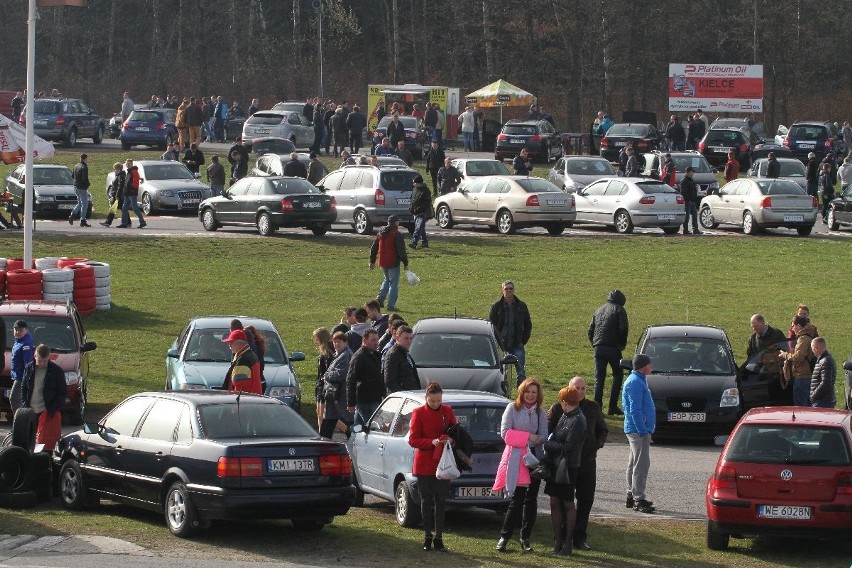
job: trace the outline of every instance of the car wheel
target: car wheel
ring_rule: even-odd
[[[208,207],[203,211],[202,216],[202,225],[206,231],[216,231],[220,226],[216,219],[215,213],[212,209]]]
[[[14,414],[12,429],[12,445],[23,449],[32,454],[35,445],[36,423],[36,418],[32,408],[18,408]]]
[[[742,225],[744,233],[751,235],[756,235],[759,230],[757,225],[754,220],[752,213],[748,211],[746,211],[743,216],[743,220]]]
[[[96,132],[92,139],[94,144],[101,144],[103,140],[104,131],[103,127],[99,127]]]
[[[673,235],[678,233],[679,229],[679,227],[663,227],[662,229],[665,234],[669,235]]]
[[[799,236],[808,236],[811,234],[813,227],[811,226],[807,226],[809,227],[797,227],[797,232]]]
[[[365,211],[360,209],[355,212],[353,219],[354,219],[354,226],[356,233],[363,235],[368,234],[372,232],[372,226],[367,215]]]
[[[709,229],[716,229],[719,225],[715,221],[710,207],[706,206],[701,209],[699,213],[699,221],[702,227]]]
[[[628,234],[633,232],[634,226],[629,214],[626,210],[618,210],[614,217],[614,222],[617,233],[624,234]]]
[[[72,128],[70,132],[66,141],[67,147],[72,148],[76,146],[77,140],[77,133],[76,128]]]
[[[497,229],[499,233],[506,235],[515,233],[516,227],[511,212],[505,209],[502,210],[497,213]]]
[[[145,192],[142,197],[142,206],[141,208],[145,216],[151,215],[153,211],[153,206],[151,198],[149,193]]]
[[[258,231],[261,236],[270,236],[274,234],[276,230],[276,228],[269,214],[264,212],[259,215],[256,222]]]
[[[357,475],[353,473],[353,484],[355,488],[355,495],[353,505],[355,507],[363,507],[365,499],[365,492],[361,489],[357,479]]]
[[[832,231],[838,231],[840,228],[840,226],[836,219],[835,208],[831,207],[828,212],[827,217],[827,224],[828,228]]]
[[[85,420],[85,412],[87,400],[87,393],[85,387],[80,391],[80,397],[79,408],[68,416],[67,420],[70,425],[82,425]]]
[[[707,524],[706,539],[707,547],[712,550],[720,551],[728,549],[730,537],[728,534],[716,532],[712,527],[709,520]]]
[[[444,205],[440,205],[436,213],[437,222],[439,227],[443,229],[451,229],[454,225],[451,212],[448,206]]]
[[[37,502],[47,502],[51,500],[53,496],[52,456],[44,451],[31,455],[32,471],[32,489],[35,493]]]
[[[0,493],[0,507],[12,509],[28,509],[36,506],[39,500],[38,495],[35,491],[24,491],[20,492],[16,492]]]
[[[311,230],[314,236],[321,236],[325,235],[328,231],[330,227],[328,225],[324,225],[322,226],[312,227]]]
[[[414,527],[420,522],[420,514],[419,503],[415,503],[410,494],[407,482],[401,481],[396,487],[394,500],[396,521],[399,525],[405,527]]]
[[[122,141],[121,144],[122,149],[126,151],[131,149],[131,144],[130,144],[126,142]]]
[[[175,536],[183,538],[189,537],[196,533],[201,526],[197,513],[185,486],[182,482],[179,481],[172,484],[168,491],[164,504],[164,511],[167,524],[169,529]]]
[[[560,223],[557,223],[546,226],[547,231],[550,235],[555,236],[561,235],[564,231],[565,225]]]
[[[0,450],[0,491],[16,492],[30,489],[31,481],[31,453],[25,449],[17,446],[10,446]]]
[[[291,520],[295,530],[302,532],[313,532],[321,530],[323,527],[331,521],[326,519],[321,520],[319,519],[313,519],[295,518]]]
[[[59,494],[62,504],[66,509],[78,511],[82,510],[88,505],[92,503],[88,496],[88,489],[85,484],[78,462],[74,459],[69,459],[62,464],[59,475]]]

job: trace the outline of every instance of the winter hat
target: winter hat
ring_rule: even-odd
[[[634,356],[632,363],[634,371],[643,368],[652,362],[651,361],[650,357],[644,354],[638,354]]]

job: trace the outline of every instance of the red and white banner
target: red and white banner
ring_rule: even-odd
[[[751,113],[763,111],[763,65],[693,64],[670,64],[668,82],[669,111],[691,111],[701,109],[706,112]]]
[[[20,163],[25,161],[25,150],[26,132],[24,128],[10,120],[7,116],[0,115],[0,163],[7,164],[11,164]],[[52,143],[48,142],[37,136],[34,136],[33,150],[35,159],[40,159],[53,156],[54,152],[54,147]]]

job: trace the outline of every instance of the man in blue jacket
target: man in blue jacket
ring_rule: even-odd
[[[630,448],[630,456],[626,472],[627,488],[626,506],[642,513],[652,513],[656,510],[651,501],[647,501],[645,492],[648,472],[650,467],[650,450],[651,436],[655,430],[655,406],[646,378],[652,371],[651,359],[647,355],[638,354],[633,357],[633,369],[624,384],[622,396],[622,406],[624,413],[624,429]]]
[[[13,414],[21,405],[21,383],[26,365],[33,361],[34,355],[34,341],[32,336],[29,332],[26,322],[19,319],[14,322],[13,327],[13,336],[15,340],[11,350],[10,373],[13,383],[10,395],[10,404]]]

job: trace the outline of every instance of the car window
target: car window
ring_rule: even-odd
[[[358,187],[358,179],[361,172],[357,170],[350,170],[343,173],[345,174],[339,188],[341,191],[352,190]]]
[[[281,115],[276,113],[271,113],[257,112],[246,120],[246,123],[254,125],[277,125],[282,123],[283,119]]]
[[[222,341],[229,334],[231,329],[221,328],[195,328],[187,343],[187,347],[184,354],[184,361],[191,362],[201,362],[230,363],[232,356],[227,344]],[[274,332],[262,330],[255,330],[264,336],[266,348],[264,354],[264,362],[272,364],[286,364],[283,347],[278,337]]]
[[[257,160],[256,166],[258,170],[264,173],[270,173],[270,161],[268,157],[263,157]]]
[[[613,169],[607,160],[587,159],[573,159],[567,161],[567,170],[568,174],[579,175],[616,175]]]
[[[750,194],[753,187],[752,183],[744,180],[737,184],[736,188],[735,195],[740,196],[744,196]]]
[[[134,111],[129,115],[129,120],[133,121],[148,122],[158,122],[162,120],[162,116],[159,112],[151,111]]]
[[[486,177],[482,179],[475,179],[469,183],[465,187],[465,192],[470,194],[479,193],[483,191],[487,185],[489,181]]]
[[[326,191],[335,191],[340,188],[340,184],[344,176],[344,172],[340,171],[336,172],[333,172],[324,179],[321,184]]]
[[[34,114],[60,114],[60,103],[55,101],[45,100],[36,100],[34,103]]]
[[[254,143],[252,149],[254,153],[259,155],[264,154],[288,154],[295,151],[295,147],[291,141],[283,139],[274,139]]]
[[[251,187],[251,179],[245,178],[240,180],[229,188],[227,191],[232,196],[240,196],[247,195]]]
[[[799,185],[791,181],[780,179],[770,181],[762,181],[757,184],[762,194],[767,195],[806,195]]]
[[[692,337],[688,338],[652,337],[643,345],[643,353],[651,357],[654,363],[652,374],[721,375],[731,375],[735,372],[733,359],[725,343],[713,338]]]
[[[318,436],[315,430],[293,410],[284,404],[261,403],[249,397],[241,397],[240,403],[216,404],[206,404],[198,407],[199,420],[206,438],[214,439],[284,437],[303,438],[314,438]]]
[[[720,190],[720,194],[725,195],[735,195],[737,191],[737,187],[743,183],[741,181],[735,180],[723,186]]]
[[[792,160],[790,161],[779,161],[780,167],[780,175],[783,177],[805,177],[806,171],[804,164],[797,160]]]
[[[357,187],[371,189],[375,187],[374,176],[371,171],[360,171],[360,177],[357,183]],[[353,175],[357,173],[354,171]]]
[[[417,172],[409,170],[398,170],[394,171],[382,171],[380,174],[380,180],[381,188],[388,191],[411,191],[413,186],[413,179],[418,175]]]
[[[103,421],[103,426],[110,429],[111,433],[121,435],[131,436],[135,430],[140,419],[151,404],[152,399],[145,397],[134,397],[124,401],[111,412]]]
[[[648,136],[649,126],[645,125],[629,124],[615,124],[606,132],[606,136],[617,136],[636,137],[643,138]]]
[[[78,114],[80,111],[79,107],[78,102],[74,100],[66,101],[66,112],[70,114]]]
[[[301,125],[304,126],[310,126],[312,125],[312,121],[308,118],[301,114],[298,114],[299,120]]]
[[[414,334],[410,354],[419,367],[476,368],[498,368],[497,354],[490,338],[486,335],[458,333],[421,333]]]
[[[738,429],[726,452],[726,458],[730,461],[785,464],[812,465],[829,465],[847,467],[851,464],[849,447],[842,429],[837,428],[816,426],[772,425],[745,424]]]
[[[498,194],[505,193],[509,192],[510,188],[509,183],[504,180],[495,178],[489,180],[485,189],[485,193],[490,194]]]
[[[391,426],[394,418],[402,403],[402,399],[397,397],[391,397],[384,401],[384,402],[370,419],[370,432],[375,432],[390,433]]]
[[[66,168],[40,168],[36,167],[33,173],[33,181],[34,185],[73,185],[73,179],[71,171]],[[22,170],[22,175],[25,173]]]
[[[407,436],[410,428],[410,422],[413,410],[422,404],[420,402],[410,399],[406,399],[405,403],[402,406],[398,419],[394,425],[392,435],[398,437]]]
[[[565,171],[566,167],[566,159],[564,158],[559,158],[555,163],[553,167],[553,170],[558,173],[562,173]]]
[[[501,418],[506,407],[453,405],[453,411],[460,425],[466,429],[476,444],[489,443],[499,443],[503,441],[500,435]]]
[[[546,193],[551,192],[556,193],[560,193],[563,191],[547,180],[533,177],[514,181],[528,193]]]
[[[536,135],[538,132],[536,125],[510,125],[508,124],[503,127],[502,133],[507,135],[528,136]]]
[[[606,189],[604,195],[609,196],[618,196],[622,195],[626,193],[628,188],[626,184],[622,182],[617,180],[612,180],[609,184]]]
[[[82,113],[86,113],[90,112],[90,108],[87,105],[87,104],[82,101],[78,100],[77,103],[78,112]]]
[[[466,163],[466,176],[472,176],[506,175],[510,174],[508,168],[502,162],[496,161],[471,161]]]
[[[138,436],[140,438],[169,442],[173,441],[176,428],[180,416],[186,405],[181,402],[170,400],[160,399],[155,402],[151,410],[147,415],[140,429]]]
[[[188,407],[185,407],[181,415],[179,422],[175,441],[179,444],[187,444],[191,443],[192,439],[191,413]]]
[[[268,182],[272,187],[272,191],[276,194],[287,195],[313,193],[320,193],[320,191],[309,182],[301,178],[297,178],[295,179],[286,179],[272,180]]]
[[[293,114],[288,115],[287,120],[288,123],[294,125],[301,125],[301,122],[298,114],[293,113]]]
[[[794,125],[790,131],[789,136],[794,138],[815,139],[826,137],[826,130],[824,126],[810,125]]]
[[[79,351],[77,336],[74,329],[74,320],[69,317],[39,317],[28,313],[25,317],[28,324],[29,330],[33,337],[35,344],[43,343],[49,346],[54,353],[69,353]],[[12,346],[15,340],[12,334],[14,320],[19,319],[19,316],[4,316],[4,321],[6,325],[6,332],[5,345]]]
[[[584,195],[593,196],[598,196],[603,195],[609,182],[607,180],[602,182],[598,182],[591,184],[585,188],[582,192]]]
[[[690,156],[677,156],[677,155],[672,158],[675,164],[675,168],[677,172],[685,172],[688,167],[692,167],[696,173],[711,173],[712,170],[709,164],[704,157],[700,155]]]
[[[646,194],[678,193],[674,189],[665,183],[654,181],[644,181],[642,182],[637,182],[636,185],[638,187]]]
[[[183,164],[175,162],[170,162],[165,164],[149,164],[144,166],[143,179],[150,181],[170,180],[174,179],[179,180],[191,180],[195,179],[192,173]]]
[[[739,143],[742,139],[742,135],[739,131],[731,130],[710,130],[706,138],[705,143],[722,144],[730,145]]]

